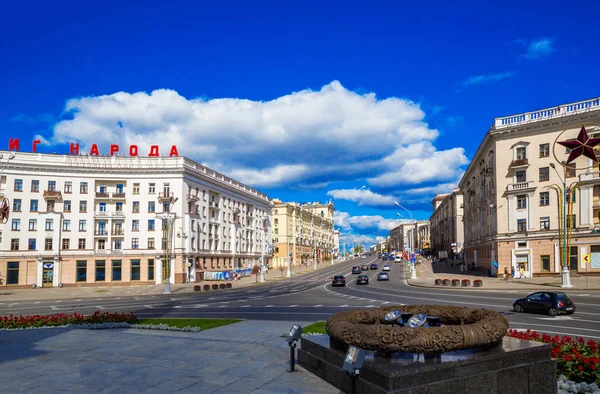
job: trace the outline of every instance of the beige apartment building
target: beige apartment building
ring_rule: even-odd
[[[404,241],[404,228],[402,223],[390,230],[390,233],[388,246],[388,250],[391,251],[395,250],[398,251],[403,249]]]
[[[330,261],[335,247],[334,220],[333,222],[334,208],[332,201],[326,204],[314,203],[306,204],[286,203],[274,198],[272,211],[273,223],[273,268],[287,267],[289,258],[292,267],[306,266],[316,260],[317,262]]]
[[[430,218],[431,244],[432,253],[437,256],[439,251],[446,251],[449,257],[454,256],[462,256],[464,240],[463,215],[463,196],[459,188],[455,188],[451,194],[437,194],[432,201],[433,213]]]
[[[592,160],[582,156],[565,168],[561,163],[567,161],[570,150],[554,142],[576,139],[583,123],[590,135],[599,135],[600,129],[600,99],[594,99],[496,119],[484,138],[459,185],[464,197],[464,240],[467,264],[473,263],[498,275],[512,268],[519,274],[522,270],[525,276],[558,274],[561,269],[561,252],[559,237],[559,208],[562,196],[563,180],[569,185],[580,182],[572,197],[573,203],[569,218],[573,228],[569,251],[568,266],[572,273],[600,274],[600,234],[595,234],[594,227],[600,223],[600,168]],[[591,264],[584,268],[580,257],[591,253]]]

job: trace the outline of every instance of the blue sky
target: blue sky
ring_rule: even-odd
[[[94,6],[79,2],[27,2],[5,4],[0,19],[0,149],[8,149],[8,137],[20,137],[25,149],[36,135],[45,140],[41,152],[68,152],[68,142],[78,142],[85,148],[96,142],[105,153],[110,143],[165,146],[176,142],[181,153],[285,201],[335,201],[336,223],[348,240],[359,239],[368,243],[386,235],[397,220],[395,200],[409,209],[414,218],[427,219],[431,213],[430,201],[436,193],[453,189],[494,118],[599,96],[597,30],[588,18],[600,11],[595,2],[579,2],[565,7],[565,2],[498,2],[495,6],[471,1],[455,7],[443,2],[412,3],[391,1],[360,2],[344,1],[267,2],[139,1],[105,1]]]

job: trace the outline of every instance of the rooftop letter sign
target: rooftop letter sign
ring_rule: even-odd
[[[19,138],[9,138],[9,151],[20,151],[20,142]],[[80,150],[79,143],[70,143],[69,152],[70,155],[80,155]],[[148,154],[149,157],[159,157],[160,155],[158,145],[151,145]],[[134,144],[129,146],[128,152],[131,157],[139,156],[139,149],[137,145]],[[121,152],[119,144],[111,144],[109,153],[111,157],[117,153]],[[99,156],[98,144],[92,144],[89,153],[90,156]],[[172,145],[169,152],[169,157],[178,157],[178,150],[176,145]],[[32,145],[32,152],[37,153],[37,145],[41,143],[41,140],[33,140]],[[127,153],[127,150],[123,151]]]

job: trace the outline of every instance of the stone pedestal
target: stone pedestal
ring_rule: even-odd
[[[355,383],[354,392],[364,394],[400,393],[407,394],[461,393],[551,394],[557,392],[556,363],[551,357],[549,345],[514,338],[504,337],[502,343],[495,347],[483,350],[469,350],[433,355],[397,353],[388,358],[376,356],[374,351],[365,351],[366,355],[365,362]],[[353,393],[352,379],[342,368],[347,349],[333,341],[327,335],[301,338],[301,347],[298,351],[298,364],[346,393]]]

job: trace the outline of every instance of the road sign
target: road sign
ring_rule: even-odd
[[[587,263],[588,265],[591,261],[591,255],[589,254],[582,254],[581,260],[582,268],[587,268]]]

